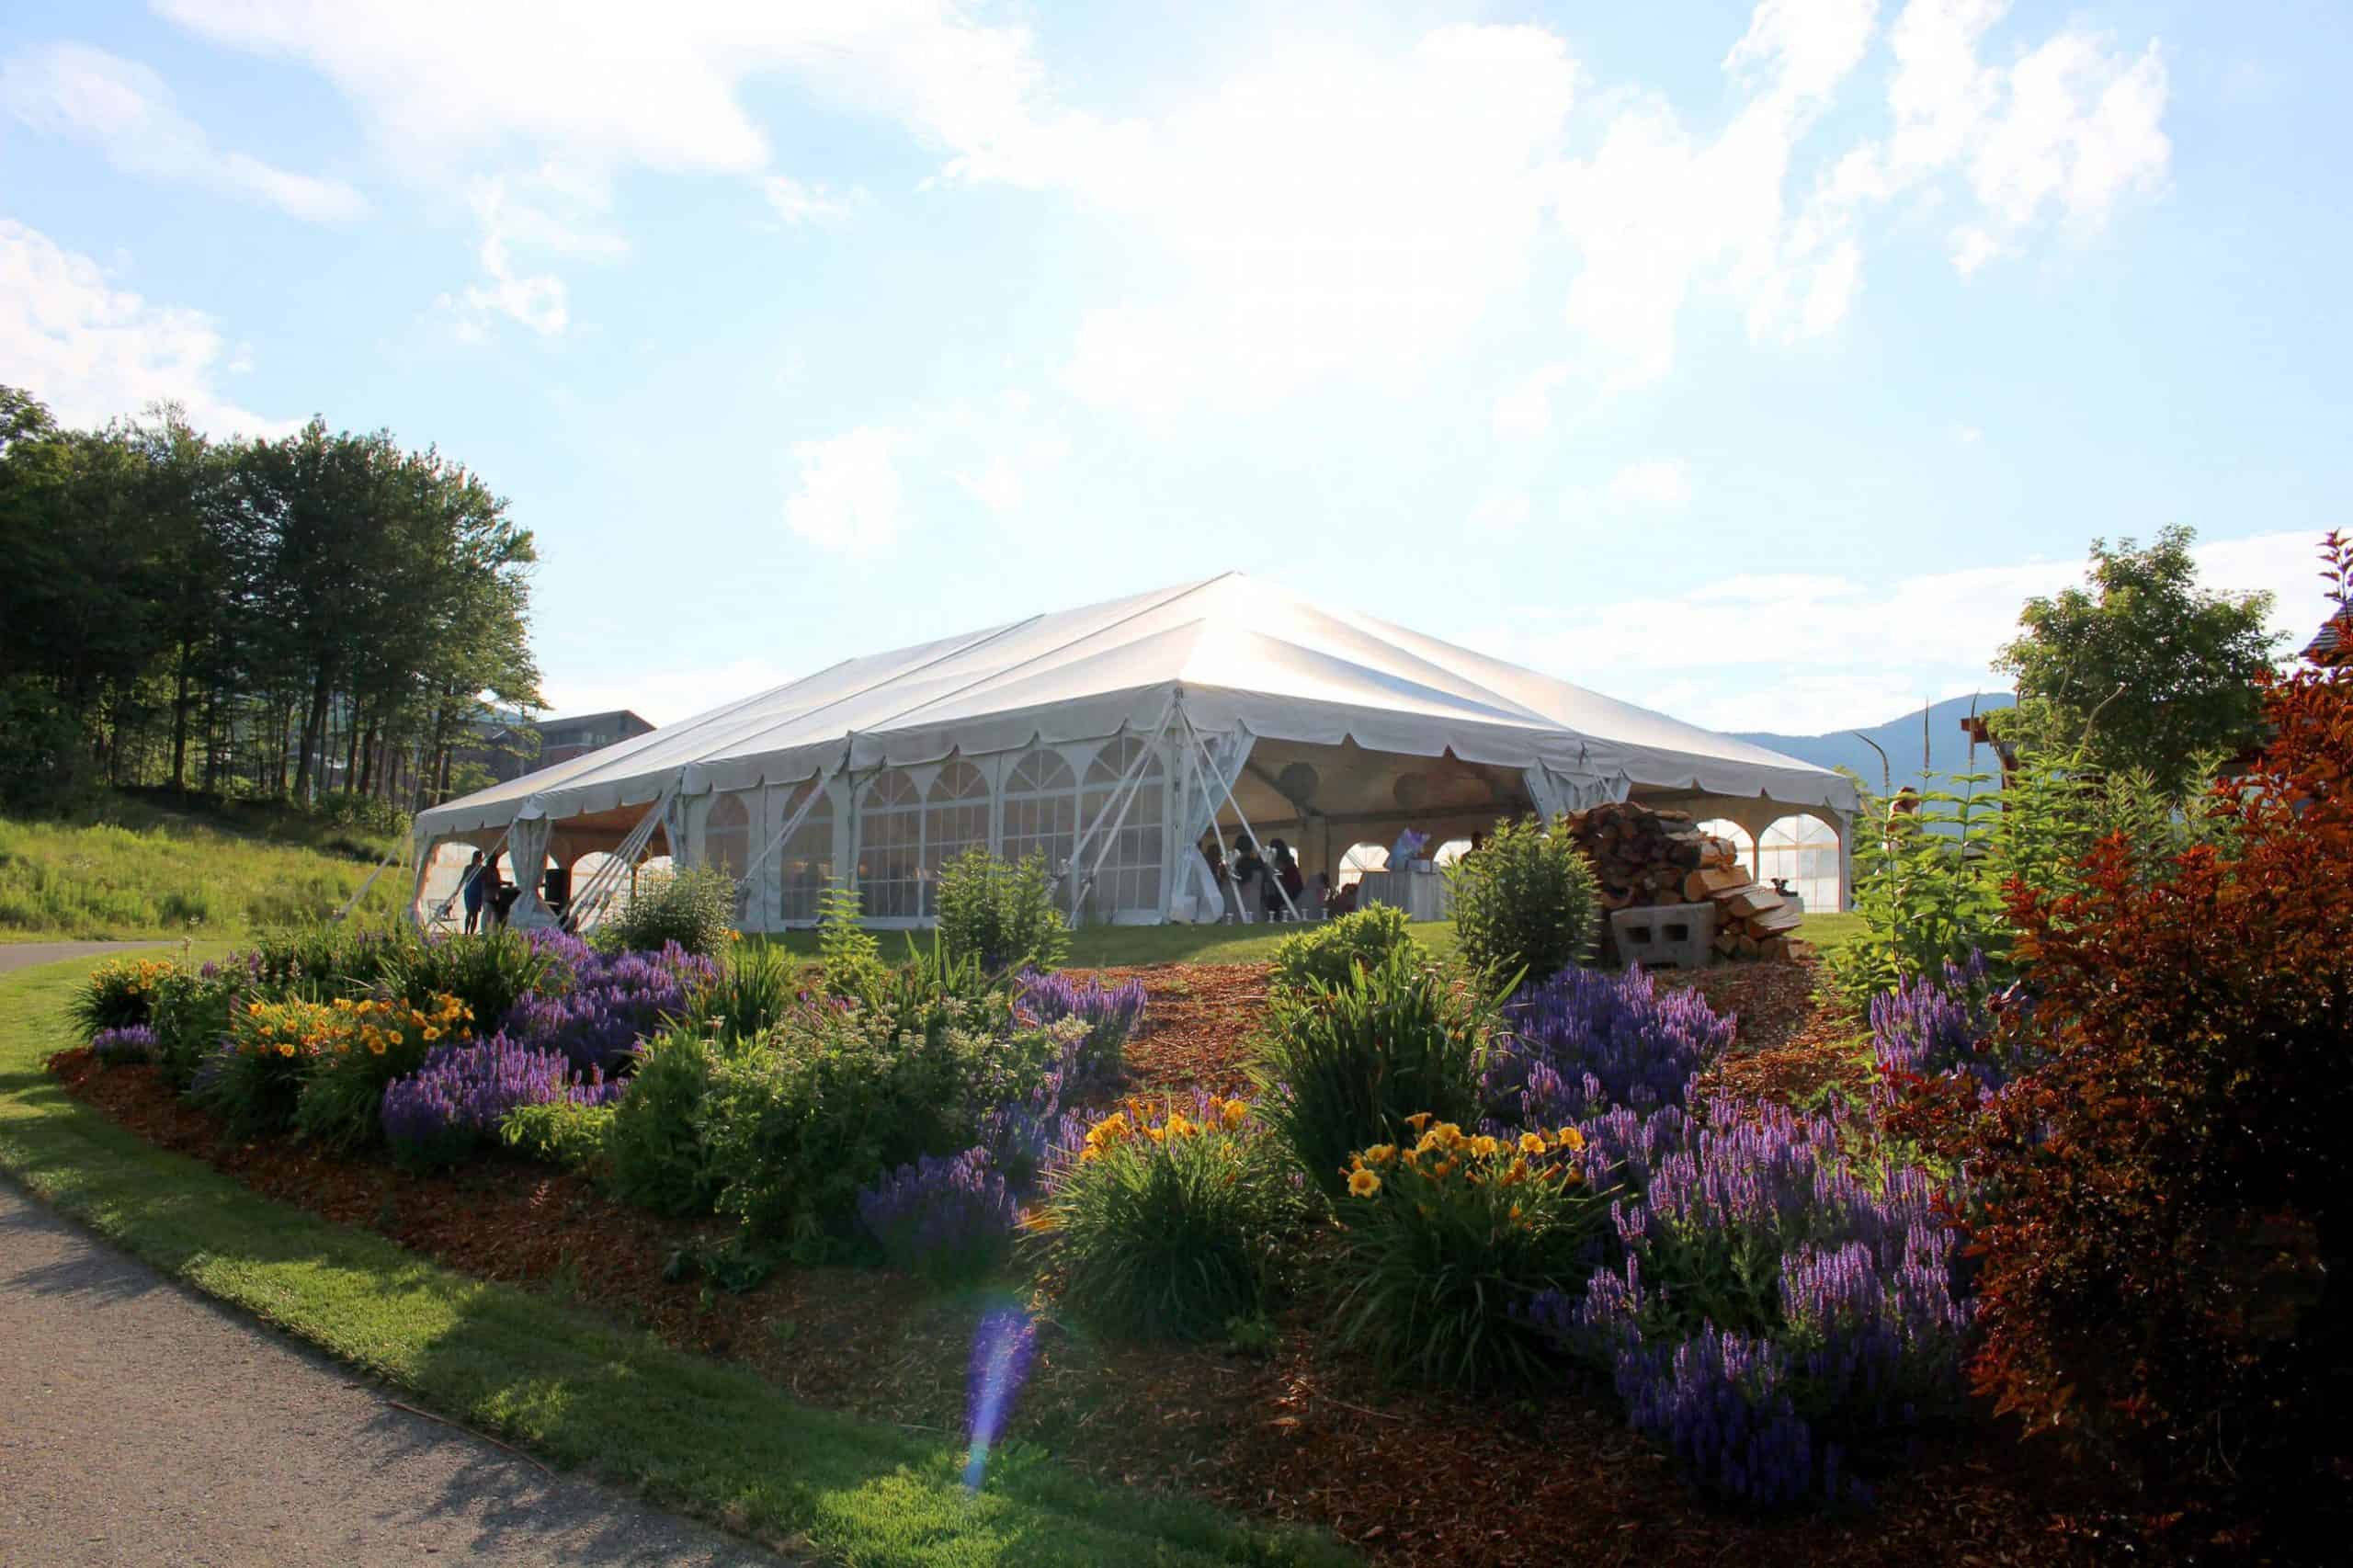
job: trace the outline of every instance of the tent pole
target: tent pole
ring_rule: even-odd
[[[1254,846],[1257,841],[1229,785],[1220,778],[1217,781],[1222,790],[1225,801],[1233,809],[1244,832],[1250,835]],[[1281,881],[1269,866],[1269,873],[1287,910],[1296,923],[1299,919],[1298,909]],[[1189,719],[1189,715],[1185,715],[1185,727],[1203,762],[1213,762]],[[1208,782],[1211,768],[1201,768],[1204,785]]]

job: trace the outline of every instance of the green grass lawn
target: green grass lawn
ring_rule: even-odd
[[[1068,965],[1076,969],[1173,962],[1237,964],[1270,961],[1276,944],[1304,927],[1286,925],[1245,926],[1092,926],[1073,933]],[[1860,935],[1859,917],[1849,915],[1807,915],[1800,934],[1825,956]],[[1459,949],[1451,922],[1414,923],[1407,927],[1415,939],[1436,955],[1451,958]],[[796,930],[765,938],[800,955],[814,958],[819,948],[816,932]],[[904,937],[893,932],[881,935],[885,957],[896,957],[904,950]]]
[[[145,797],[108,794],[97,799],[74,822],[0,818],[0,940],[243,936],[260,926],[322,918],[341,908],[390,846],[383,838],[258,807],[216,812],[178,809]],[[389,869],[370,888],[365,911],[388,915],[399,907],[402,877]]]
[[[471,1279],[431,1265],[384,1240],[266,1199],[199,1162],[156,1149],[63,1094],[43,1064],[68,1040],[63,1007],[89,964],[74,960],[0,978],[0,1171],[155,1267],[381,1378],[427,1406],[680,1510],[847,1563],[883,1565],[1322,1564],[1353,1561],[1328,1538],[1233,1520],[1200,1505],[1100,1488],[1030,1449],[999,1450],[983,1491],[969,1494],[960,1482],[967,1452],[958,1444],[799,1405],[751,1371],[688,1355],[544,1295]]]

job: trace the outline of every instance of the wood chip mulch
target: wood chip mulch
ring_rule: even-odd
[[[1048,1315],[1008,1438],[1036,1443],[1106,1483],[1190,1493],[1245,1513],[1330,1528],[1381,1564],[1855,1565],[1952,1568],[2103,1561],[2095,1534],[2072,1525],[2051,1467],[1989,1424],[1943,1437],[1886,1478],[1879,1507],[1843,1517],[1760,1520],[1706,1505],[1682,1487],[1666,1459],[1631,1434],[1601,1390],[1489,1402],[1387,1384],[1329,1350],[1312,1279],[1265,1353],[1105,1342]],[[584,1178],[499,1157],[439,1176],[277,1143],[236,1142],[145,1068],[101,1069],[82,1051],[61,1053],[50,1064],[67,1090],[156,1143],[205,1160],[266,1195],[385,1235],[458,1271],[549,1290],[610,1311],[682,1347],[747,1362],[799,1399],[953,1439],[963,1431],[969,1346],[985,1294],[945,1295],[888,1272],[839,1268],[791,1270],[743,1295],[664,1277],[676,1249],[720,1233],[619,1205]],[[1129,1049],[1135,1077],[1148,1089],[1244,1086],[1244,1037],[1266,1002],[1264,966],[1165,965],[1102,972],[1105,979],[1141,975],[1150,994],[1146,1025]],[[1810,968],[1745,963],[1689,977],[1716,1004],[1740,1013],[1740,1037],[1721,1073],[1760,1091],[1806,1083],[1805,1058],[1852,1059],[1854,1029],[1820,995]],[[1836,1062],[1811,1069],[1816,1082],[1846,1072]]]

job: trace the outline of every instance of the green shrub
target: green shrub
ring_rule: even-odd
[[[623,910],[597,927],[597,946],[608,950],[656,951],[674,940],[688,952],[713,959],[722,955],[736,930],[737,883],[717,868],[695,867],[665,875],[643,876]]]
[[[624,1200],[671,1216],[709,1214],[722,1185],[722,1174],[706,1143],[704,1130],[705,1102],[722,1053],[715,1040],[692,1028],[676,1025],[642,1044],[629,1088],[615,1105],[604,1142],[614,1192]]]
[[[1404,949],[1392,949],[1374,969],[1355,971],[1336,988],[1312,983],[1304,994],[1280,991],[1272,994],[1253,1073],[1261,1092],[1260,1111],[1310,1178],[1330,1196],[1340,1193],[1351,1153],[1370,1144],[1400,1140],[1407,1116],[1427,1109],[1449,1121],[1472,1122],[1480,1110],[1478,1082],[1494,1010],[1476,995],[1447,981]]]
[[[2227,846],[2230,827],[2211,796],[2176,801],[2145,773],[2097,774],[2079,752],[2021,758],[1997,795],[1988,790],[1986,775],[1949,775],[1945,784],[1898,801],[1866,794],[1856,822],[1852,906],[1864,933],[1829,958],[1827,971],[1841,994],[1859,1010],[1881,994],[1983,954],[1997,981],[2011,978],[2014,932],[2006,897],[2014,881],[2050,900],[2082,889],[2080,867],[2095,844],[2120,834],[2142,879],[2158,876],[2179,853],[2200,845]]]
[[[1243,1102],[1211,1099],[1187,1107],[1134,1100],[1092,1127],[1077,1157],[1056,1167],[1026,1238],[1040,1268],[1071,1314],[1114,1331],[1144,1337],[1214,1338],[1232,1322],[1257,1318],[1279,1289],[1285,1240],[1304,1219],[1302,1199],[1280,1146]]]
[[[613,1106],[585,1106],[571,1099],[545,1104],[517,1106],[507,1113],[499,1129],[502,1142],[528,1157],[569,1170],[605,1170],[608,1164],[608,1145],[618,1112]]]
[[[1525,819],[1500,822],[1484,847],[1445,869],[1453,897],[1453,920],[1464,960],[1496,982],[1518,973],[1539,981],[1584,960],[1592,952],[1599,921],[1599,897],[1592,869],[1563,819],[1546,824]]]
[[[140,956],[110,960],[91,971],[70,1006],[74,1025],[85,1041],[103,1030],[153,1025],[157,999],[179,971],[178,965],[167,957]]]
[[[176,971],[160,989],[154,1001],[153,1025],[158,1038],[157,1062],[165,1079],[176,1088],[187,1089],[204,1060],[217,1050],[232,1030],[233,1016],[248,995],[249,982],[243,965],[231,965],[208,977],[200,972]]]
[[[821,983],[829,995],[852,996],[862,994],[885,966],[879,941],[861,923],[861,898],[855,886],[830,887],[820,898],[820,939]]]
[[[1347,1192],[1338,1204],[1346,1238],[1340,1256],[1342,1343],[1366,1350],[1382,1369],[1473,1390],[1504,1381],[1529,1382],[1552,1359],[1544,1333],[1529,1319],[1529,1305],[1540,1291],[1579,1291],[1592,1267],[1592,1245],[1608,1219],[1609,1195],[1590,1189],[1579,1166],[1584,1142],[1572,1128],[1558,1137],[1528,1131],[1507,1139],[1463,1134],[1457,1125],[1417,1114],[1409,1119],[1412,1143],[1373,1145],[1351,1156]]]
[[[437,996],[454,996],[466,1007],[474,1033],[493,1033],[524,994],[539,988],[555,961],[520,930],[500,929],[475,935],[447,936],[404,944],[387,959],[381,979],[386,992],[416,1006],[427,1006]]]
[[[699,989],[688,1000],[689,1016],[705,1025],[730,1047],[757,1038],[776,1027],[799,1005],[798,963],[782,947],[739,944],[713,981]]]
[[[365,926],[330,920],[274,926],[258,934],[244,956],[250,974],[262,984],[318,994],[357,996],[365,994],[389,972],[402,967],[420,944],[404,927]]]
[[[1275,987],[1302,992],[1317,983],[1328,988],[1344,984],[1356,971],[1376,968],[1394,950],[1418,950],[1409,932],[1405,913],[1392,906],[1377,905],[1311,926],[1280,941],[1274,952],[1270,983]]]
[[[1051,905],[1050,873],[1043,854],[1033,855],[1015,866],[977,846],[944,863],[937,888],[939,940],[954,956],[972,959],[988,973],[998,974],[1028,967],[1049,972],[1061,965],[1068,951],[1068,933],[1063,915]]]
[[[858,1192],[885,1171],[922,1156],[971,1145],[975,1130],[967,1087],[997,1039],[961,1028],[961,1006],[951,1002],[932,1009],[921,1028],[907,1028],[894,1014],[819,1005],[803,1009],[756,1048],[722,1060],[713,1072],[702,1125],[711,1159],[725,1181],[717,1207],[740,1220],[752,1235],[789,1243],[805,1256],[824,1256],[833,1237],[846,1233]]]

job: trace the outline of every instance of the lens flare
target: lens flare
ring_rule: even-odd
[[[989,1449],[1002,1431],[1029,1366],[1035,1344],[1036,1325],[1027,1312],[1016,1305],[992,1309],[983,1314],[977,1327],[970,1369],[968,1404],[971,1449],[963,1480],[968,1490],[977,1492],[983,1483]]]

